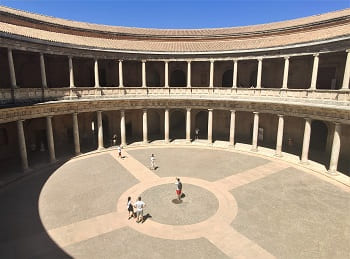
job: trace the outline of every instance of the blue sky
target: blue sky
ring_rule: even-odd
[[[8,1],[0,0],[0,4],[6,6],[37,13],[68,19],[102,24],[137,27],[158,28],[199,28],[228,27],[272,22],[314,15],[341,9],[350,8],[350,0],[263,0],[213,0],[209,1],[193,0],[145,0],[141,1],[131,0],[111,0],[107,1],[87,0],[19,0],[21,1],[12,0]]]

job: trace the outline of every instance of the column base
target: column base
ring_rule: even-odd
[[[190,139],[186,139],[186,143],[189,144],[191,144],[192,141]]]
[[[309,161],[307,160],[301,160],[300,163],[304,165],[308,165],[309,163]]]
[[[53,164],[57,162],[59,160],[55,159],[52,159],[54,160],[50,160],[50,164]]]
[[[280,158],[284,156],[280,153],[275,153],[275,155],[273,156]]]
[[[329,175],[336,176],[340,174],[335,170],[328,170],[327,172]]]
[[[258,152],[258,148],[256,147],[252,147],[251,150],[253,152]]]
[[[145,145],[149,143],[148,140],[144,140],[142,143]]]

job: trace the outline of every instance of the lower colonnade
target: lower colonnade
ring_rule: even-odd
[[[25,170],[29,169],[31,163],[27,153],[39,150],[48,155],[50,163],[56,162],[56,145],[71,148],[70,152],[74,151],[74,155],[80,155],[82,147],[84,151],[99,150],[113,145],[111,140],[113,136],[117,136],[117,144],[125,147],[129,144],[135,142],[149,143],[155,140],[163,140],[165,144],[182,139],[188,144],[196,140],[202,144],[212,145],[214,141],[226,141],[233,149],[237,143],[243,143],[251,145],[251,151],[258,152],[260,146],[275,149],[275,157],[281,157],[288,153],[298,155],[302,164],[309,164],[310,146],[315,145],[315,149],[320,150],[320,143],[324,143],[323,148],[323,154],[314,153],[311,159],[326,165],[329,174],[337,174],[343,142],[348,143],[347,135],[342,136],[342,126],[348,131],[348,126],[337,122],[324,122],[307,117],[303,118],[288,116],[281,114],[271,114],[230,109],[225,110],[190,108],[171,108],[159,109],[149,108],[106,111],[98,110],[94,112],[82,113],[75,112],[71,114],[61,115],[52,115],[42,118],[37,118],[26,120],[17,120],[17,140],[22,168]],[[15,134],[9,130],[9,134]],[[321,130],[326,127],[326,131]]]

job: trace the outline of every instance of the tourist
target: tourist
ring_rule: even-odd
[[[138,197],[138,201],[134,203],[134,208],[136,208],[136,221],[137,223],[141,222],[141,223],[145,222],[143,220],[143,209],[144,209],[146,205],[145,204],[141,199],[141,197]]]
[[[129,215],[128,220],[133,217],[135,217],[135,214],[133,209],[133,205],[131,199],[131,197],[128,197],[127,205],[127,209],[129,213]]]
[[[196,128],[195,131],[195,138],[196,140],[199,139],[199,132],[200,132],[199,128]]]
[[[117,136],[115,133],[112,138],[112,146],[116,146],[117,140]]]
[[[180,178],[176,178],[176,182],[175,183],[177,186],[176,193],[179,201],[181,200],[182,190],[182,184],[180,180]]]
[[[122,158],[121,147],[119,144],[118,149],[118,157],[121,158]]]
[[[153,153],[150,158],[151,164],[151,170],[155,170],[156,169],[155,162],[155,158]]]

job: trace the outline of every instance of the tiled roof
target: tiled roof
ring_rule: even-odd
[[[173,29],[154,29],[123,27],[100,25],[72,21],[25,12],[4,7],[0,7],[0,13],[12,16],[19,20],[28,19],[33,23],[47,23],[52,29],[43,29],[39,27],[22,26],[0,21],[0,32],[11,35],[63,44],[68,44],[90,48],[98,48],[131,51],[176,52],[196,52],[223,51],[277,47],[323,40],[350,35],[350,9],[343,10],[304,18],[281,22],[250,26],[226,28],[177,30]],[[72,30],[85,30],[86,33],[78,35],[70,32]],[[68,31],[55,31],[55,26],[64,26]],[[115,35],[128,35],[128,37],[115,37]],[[99,37],[97,33],[102,33],[107,36]],[[88,35],[92,31],[96,34]]]

